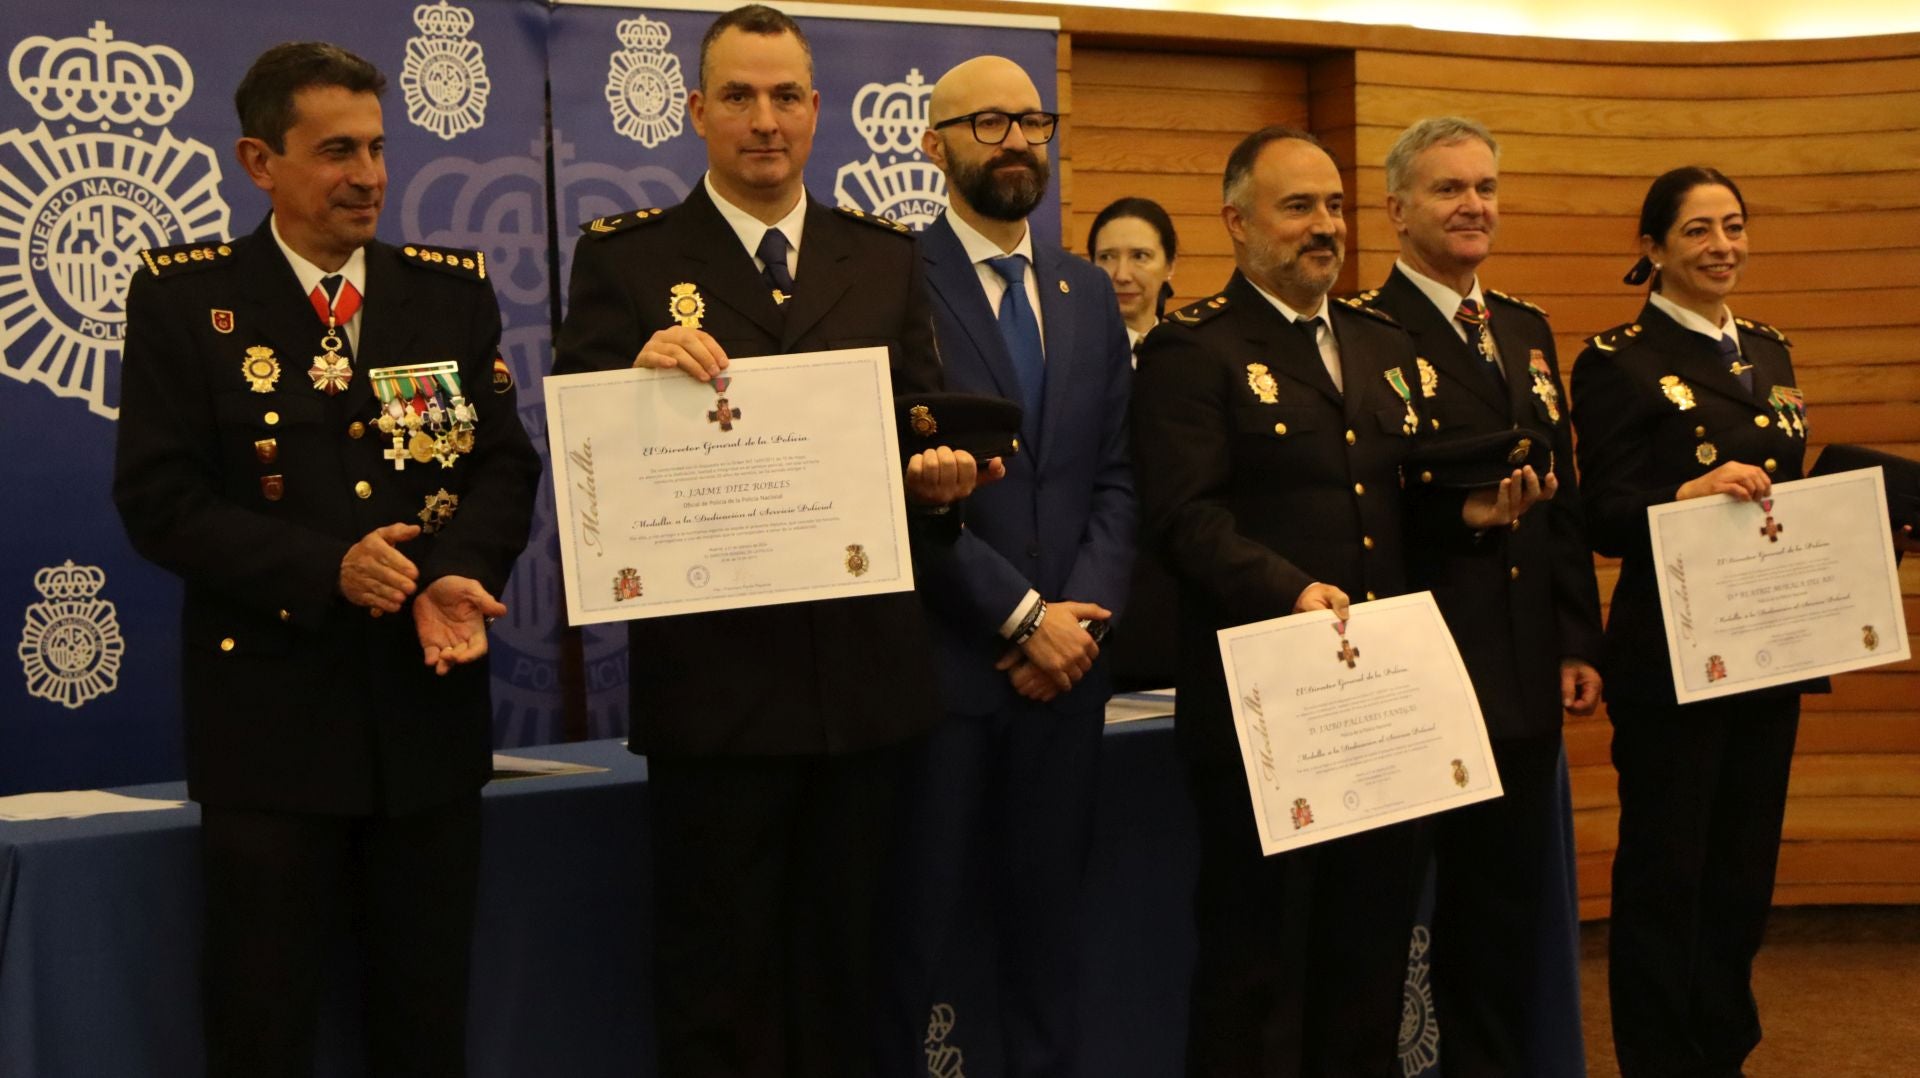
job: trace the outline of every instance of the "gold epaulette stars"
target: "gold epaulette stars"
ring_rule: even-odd
[[[1483,289],[1485,295],[1528,310],[1544,318],[1548,317],[1547,312],[1542,308],[1526,300],[1492,289]]]
[[[836,212],[855,220],[904,235],[912,233],[909,226],[886,217],[874,214],[852,207],[841,206],[836,208]]]
[[[595,219],[580,226],[583,233],[591,237],[603,237],[622,232],[639,225],[661,219],[666,211],[659,207],[637,209]]]
[[[1398,327],[1399,323],[1385,312],[1370,306],[1359,297],[1350,297],[1337,300],[1342,305],[1359,313],[1370,316],[1389,325]]]
[[[1767,324],[1742,318],[1735,318],[1736,325],[1743,329],[1752,331],[1776,341],[1784,345],[1791,345],[1791,341],[1780,331],[1772,326]]]
[[[230,257],[233,251],[230,245],[223,241],[217,241],[151,249],[142,252],[141,257],[147,269],[157,277],[169,276],[183,271],[207,268]]]
[[[1616,352],[1629,345],[1642,333],[1642,327],[1637,323],[1630,323],[1614,327],[1594,335],[1586,340],[1587,345],[1603,352]]]
[[[1229,297],[1222,293],[1192,303],[1179,309],[1166,314],[1163,321],[1186,326],[1198,326],[1224,312],[1230,305]]]
[[[407,263],[425,268],[434,269],[468,279],[484,280],[487,274],[485,253],[477,251],[447,248],[434,248],[410,244],[401,248],[400,252]]]

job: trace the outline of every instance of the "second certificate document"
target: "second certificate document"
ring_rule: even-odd
[[[1432,595],[1420,593],[1353,605],[1343,634],[1330,611],[1309,612],[1219,631],[1218,637],[1263,852],[1275,854],[1500,796],[1502,791],[1478,703],[1465,668]]]
[[[732,361],[725,376],[708,385],[675,370],[634,369],[549,377],[545,389],[568,618],[574,625],[908,590],[914,587],[886,349],[869,348]]]

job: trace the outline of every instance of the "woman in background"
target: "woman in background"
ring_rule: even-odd
[[[1727,305],[1749,258],[1746,206],[1735,182],[1710,167],[1671,170],[1652,182],[1638,224],[1642,257],[1625,281],[1653,281],[1637,320],[1592,337],[1572,368],[1572,416],[1590,537],[1601,554],[1623,559],[1607,625],[1603,665],[1621,812],[1613,874],[1609,969],[1614,1041],[1622,1078],[1736,1075],[1762,1035],[1749,978],[1769,912],[1802,692],[1826,690],[1824,680],[1763,689],[1686,705],[1675,702],[1646,512],[1652,505],[1718,494],[1752,502],[1769,499],[1772,483],[1801,478],[1807,426],[1785,336],[1768,326],[1733,316]]]
[[[1146,198],[1128,197],[1113,201],[1095,217],[1088,240],[1089,257],[1108,274],[1113,283],[1131,344],[1135,347],[1160,319],[1167,301],[1173,294],[1171,283],[1177,251],[1177,236],[1168,214],[1159,204]]]

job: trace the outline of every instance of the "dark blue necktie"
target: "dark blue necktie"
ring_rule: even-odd
[[[1752,365],[1742,362],[1740,353],[1733,339],[1727,336],[1722,336],[1717,339],[1716,344],[1723,360],[1727,362],[1729,371],[1738,379],[1743,389],[1752,394],[1754,387],[1754,381],[1752,373]]]
[[[794,293],[794,282],[790,272],[788,260],[789,244],[783,232],[777,228],[768,228],[765,233],[756,251],[756,256],[765,264],[764,276],[771,289],[776,293],[775,302],[781,304]]]
[[[1038,427],[1045,375],[1044,355],[1038,321],[1025,287],[1027,263],[1023,256],[1010,255],[987,259],[988,266],[1004,279],[1007,286],[998,310],[998,326],[1010,354],[1020,386],[1023,406],[1029,421]]]

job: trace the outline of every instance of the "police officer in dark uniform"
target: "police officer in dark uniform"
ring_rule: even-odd
[[[1614,1042],[1623,1078],[1736,1075],[1762,1033],[1749,982],[1769,908],[1802,692],[1826,690],[1822,679],[1680,706],[1675,701],[1646,511],[1650,506],[1723,492],[1745,501],[1768,498],[1773,482],[1801,478],[1808,427],[1785,336],[1771,327],[1732,316],[1727,304],[1747,261],[1746,209],[1735,183],[1711,168],[1686,167],[1654,180],[1644,202],[1639,227],[1643,259],[1627,277],[1635,285],[1653,275],[1652,293],[1636,320],[1592,337],[1574,365],[1573,390],[1581,480],[1590,533],[1599,553],[1623,559],[1606,629],[1603,660],[1621,812],[1613,874],[1609,966]]]
[[[1308,610],[1331,609],[1344,619],[1348,602],[1407,592],[1400,469],[1418,420],[1414,343],[1386,316],[1358,304],[1326,300],[1345,256],[1340,175],[1330,155],[1306,133],[1273,126],[1246,137],[1229,157],[1223,184],[1224,215],[1239,269],[1222,292],[1169,315],[1142,346],[1132,411],[1136,480],[1143,504],[1144,549],[1160,559],[1180,586],[1181,638],[1176,725],[1198,814],[1201,853],[1195,912],[1200,949],[1191,993],[1188,1075],[1386,1076],[1394,1072],[1409,938],[1427,851],[1422,823],[1390,826],[1269,858],[1262,856],[1215,635],[1218,629]],[[1507,482],[1462,504],[1462,526],[1503,526],[1539,494],[1538,484]]]
[[[186,582],[181,634],[189,793],[201,806],[206,905],[205,991],[209,1073],[249,1077],[311,1074],[318,990],[334,960],[334,931],[354,922],[364,943],[368,1068],[373,1075],[463,1074],[466,986],[479,854],[479,792],[491,769],[486,622],[506,611],[496,598],[527,535],[539,465],[517,416],[513,379],[496,351],[501,324],[481,253],[386,244],[373,239],[385,187],[380,73],[362,59],[326,43],[279,45],[258,58],[238,89],[240,164],[271,199],[272,213],[250,237],[147,252],[131,286],[114,495],[134,547]]]
[[[939,717],[935,670],[917,597],[892,594],[642,620],[630,623],[632,750],[648,756],[654,867],[655,1006],[663,1074],[858,1076],[870,1072],[875,896],[905,744]],[[818,113],[810,50],[798,25],[775,9],[754,5],[720,15],[702,41],[700,88],[689,95],[690,117],[707,144],[709,171],[685,201],[674,208],[638,210],[590,222],[577,248],[554,373],[673,366],[705,382],[723,376],[729,358],[881,345],[890,349],[895,396],[941,388],[920,257],[906,227],[852,210],[833,210],[807,197],[802,176]],[[908,497],[935,504],[965,495],[976,477],[971,456],[937,448],[911,459]],[[943,530],[923,516],[914,522],[917,538]]]
[[[1591,552],[1586,540],[1552,329],[1538,307],[1483,287],[1476,270],[1491,251],[1498,220],[1497,148],[1489,131],[1474,121],[1450,117],[1424,120],[1405,130],[1387,156],[1388,212],[1399,235],[1400,257],[1385,284],[1359,298],[1393,316],[1416,339],[1426,440],[1436,443],[1522,427],[1551,450],[1552,471],[1542,478],[1552,499],[1510,528],[1463,534],[1455,527],[1460,494],[1435,487],[1432,471],[1408,470],[1414,510],[1463,538],[1412,544],[1414,582],[1433,591],[1474,684],[1503,788],[1503,797],[1443,814],[1435,821],[1436,894],[1432,951],[1436,1005],[1443,1028],[1443,1065],[1448,1077],[1524,1075],[1539,1006],[1536,948],[1512,942],[1534,940],[1542,923],[1576,923],[1576,909],[1549,910],[1542,904],[1553,875],[1565,873],[1557,839],[1569,813],[1560,781],[1562,708],[1590,715],[1599,703],[1599,607]],[[1551,1028],[1577,1027],[1578,986],[1572,969],[1560,1000],[1576,1011]]]

